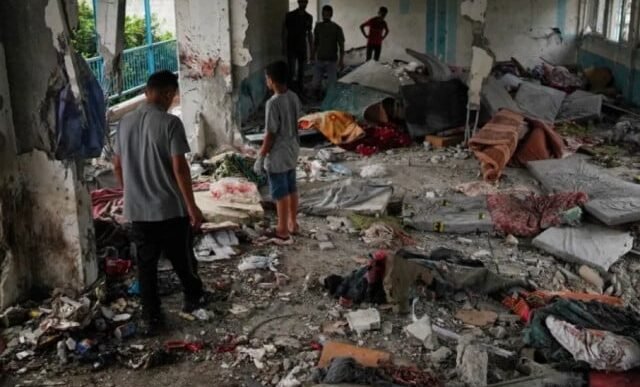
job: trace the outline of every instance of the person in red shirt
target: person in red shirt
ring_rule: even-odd
[[[388,36],[389,30],[385,18],[388,13],[388,9],[385,7],[381,7],[377,16],[370,19],[361,25],[360,28],[363,34],[367,39],[367,62],[373,58],[378,62],[380,58],[382,45],[383,40]],[[368,26],[368,34],[366,29]]]

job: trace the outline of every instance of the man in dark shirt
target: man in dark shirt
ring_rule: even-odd
[[[304,69],[308,57],[307,54],[308,47],[312,53],[313,51],[312,28],[313,24],[313,17],[305,11],[308,4],[308,0],[298,0],[299,8],[287,13],[283,29],[283,41],[284,51],[288,59],[289,75],[289,86],[300,95],[303,91]],[[297,78],[295,84],[293,81],[297,70]]]
[[[379,61],[381,53],[382,43],[389,33],[389,30],[385,18],[388,13],[388,9],[385,7],[381,7],[377,16],[368,20],[360,26],[360,28],[363,34],[367,39],[367,62],[373,58],[377,61]],[[369,30],[367,35],[366,28],[370,29]]]
[[[337,82],[337,72],[344,67],[345,39],[342,28],[337,24],[331,20],[333,13],[333,9],[330,5],[325,5],[322,10],[322,22],[317,23],[314,33],[314,45],[313,58],[315,61],[313,83],[312,87],[317,94],[320,94],[322,79],[327,76],[329,87]]]

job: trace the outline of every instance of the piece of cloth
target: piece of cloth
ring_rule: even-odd
[[[287,13],[285,19],[285,26],[287,37],[287,53],[293,53],[297,55],[303,55],[306,60],[307,46],[307,39],[311,36],[313,25],[313,17],[307,12],[303,10],[297,9]]]
[[[619,335],[629,337],[640,343],[640,331],[637,327],[640,322],[639,316],[629,308],[621,308],[597,302],[591,302],[587,303],[573,300],[558,299],[550,305],[534,311],[529,325],[524,331],[523,343],[538,350],[548,362],[564,362],[573,361],[573,356],[554,339],[546,325],[546,318],[550,315],[574,325],[580,329],[593,329],[607,331]]]
[[[273,200],[278,201],[288,196],[297,192],[296,177],[296,168],[286,172],[269,174],[268,178],[271,196]]]
[[[388,31],[388,26],[385,20],[379,16],[377,16],[370,19],[363,24],[364,28],[368,28],[368,35],[367,42],[368,46],[381,46],[383,42],[383,38],[385,31]]]
[[[500,178],[504,169],[515,153],[520,135],[522,131],[526,130],[526,124],[524,118],[521,114],[516,113],[506,110],[501,110],[497,115],[469,140],[469,147],[481,164],[481,168],[484,179],[488,181],[495,181]]]
[[[383,251],[378,251],[370,256],[366,265],[353,271],[348,275],[343,277],[338,275],[333,275],[326,278],[324,282],[325,287],[331,295],[337,298],[345,299],[354,304],[359,304],[363,302],[382,304],[386,302],[386,296],[384,291],[383,282],[385,275],[387,254]]]
[[[317,90],[321,88],[322,82],[326,74],[327,80],[327,85],[330,89],[337,81],[337,65],[336,61],[322,61],[318,60],[314,65],[314,70],[312,84],[312,88]]]
[[[576,361],[586,362],[593,369],[614,372],[621,372],[640,367],[640,344],[629,337],[617,335],[607,331],[592,329],[580,329],[572,324],[558,319],[553,316],[548,316],[545,322],[551,334],[565,349],[571,353]]]
[[[144,317],[148,319],[157,318],[160,314],[160,300],[158,292],[158,279],[157,266],[161,254],[171,261],[174,270],[179,278],[182,285],[186,302],[195,303],[203,296],[203,284],[197,273],[197,262],[193,252],[193,238],[191,226],[188,218],[177,218],[159,222],[132,222],[132,228],[131,239],[135,246],[138,269],[138,276]]]
[[[533,194],[526,195],[500,194],[492,194],[487,196],[487,203],[496,231],[509,235],[525,237],[533,237],[537,235],[543,230],[563,223],[562,213],[575,207],[584,205],[588,200],[588,196],[580,191],[571,193],[563,193],[545,196],[540,196]]]
[[[334,145],[341,145],[351,143],[365,136],[364,129],[360,127],[353,116],[347,113],[336,111],[325,111],[304,116],[299,121],[299,126],[303,129],[315,129],[319,131]]]
[[[82,159],[100,157],[103,148],[107,127],[105,118],[106,104],[103,91],[99,83],[93,75],[86,62],[78,53],[74,52],[74,61],[78,66],[77,83],[81,89],[78,97],[74,91],[71,84],[68,84],[61,89],[56,100],[56,134],[55,155],[58,160]]]
[[[318,23],[317,22],[314,32],[314,42],[317,58],[314,58],[318,61],[337,62],[339,53],[344,50],[345,37],[344,36],[343,30],[339,25],[332,21],[323,21]]]
[[[100,189],[100,190],[91,191],[92,209],[93,220],[101,220],[107,222],[115,221],[121,224],[125,222],[123,215],[124,204],[123,193],[123,189]]]
[[[381,55],[382,45],[380,44],[368,44],[366,50],[366,60],[369,61],[373,58],[375,61],[379,61]]]
[[[365,136],[358,140],[348,144],[341,144],[344,149],[356,152],[363,156],[368,157],[376,153],[392,149],[407,147],[412,144],[412,139],[408,134],[392,124],[382,124],[378,125],[369,125],[365,127]]]
[[[319,370],[315,381],[327,384],[357,383],[363,385],[383,387],[389,387],[393,386],[392,382],[384,379],[378,374],[378,369],[371,367],[365,367],[356,362],[353,358],[342,357],[344,358],[334,358],[329,366],[326,370]]]
[[[115,144],[115,153],[121,157],[124,185],[124,217],[131,222],[153,222],[187,216],[186,206],[173,173],[172,156],[183,156],[190,151],[183,124],[178,117],[169,114],[155,105],[144,103],[136,110],[124,116],[119,123]]]
[[[273,145],[266,158],[265,163],[265,168],[268,173],[282,173],[296,168],[299,154],[298,120],[301,115],[301,104],[297,95],[293,92],[289,90],[283,94],[276,94],[269,99],[266,104],[265,117],[265,132],[275,135]]]
[[[537,120],[528,120],[530,129],[525,138],[520,142],[511,163],[520,166],[525,166],[528,162],[541,160],[554,159],[559,159],[563,157],[565,151],[564,142],[561,136],[549,125]]]

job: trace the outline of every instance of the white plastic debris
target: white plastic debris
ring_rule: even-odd
[[[387,176],[388,172],[385,166],[381,164],[370,165],[366,166],[361,170],[360,175],[363,178],[382,178]]]

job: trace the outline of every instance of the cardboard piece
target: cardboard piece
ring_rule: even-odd
[[[391,354],[387,352],[360,347],[344,343],[330,341],[324,345],[318,365],[319,368],[326,368],[334,358],[348,357],[352,358],[360,364],[366,367],[378,367],[379,363],[384,362],[389,362],[391,359]]]

